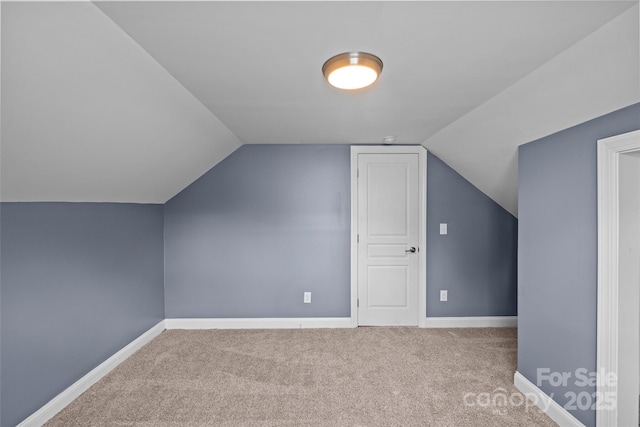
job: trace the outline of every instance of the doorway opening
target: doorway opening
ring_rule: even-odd
[[[597,426],[639,425],[640,367],[640,254],[640,130],[598,141],[598,294],[597,339],[598,396],[603,396],[603,402],[613,402],[597,408],[596,419]],[[615,375],[615,380],[610,379]]]

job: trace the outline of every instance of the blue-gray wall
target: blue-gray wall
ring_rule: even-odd
[[[538,385],[563,407],[567,402],[566,392],[594,392],[596,387],[578,387],[575,381],[576,369],[583,368],[593,373],[596,369],[597,273],[597,140],[618,134],[640,129],[640,103],[519,147],[519,215],[518,308],[519,318],[518,351],[518,371],[532,382],[538,384],[537,369],[546,368],[553,372],[568,372],[572,374],[566,386],[551,387],[547,380]],[[576,410],[571,413],[587,426],[595,426],[595,412],[590,410]]]
[[[349,317],[350,313],[350,152],[349,146],[287,145],[245,145],[165,205],[165,310],[168,318],[195,317]],[[478,190],[436,157],[428,155],[428,316],[491,316],[516,314],[516,219]],[[447,236],[438,235],[439,222],[447,222],[450,228]],[[449,289],[449,302],[439,303],[439,289]],[[312,304],[303,304],[303,291],[312,291]]]
[[[350,150],[348,146],[329,145],[245,145],[165,204],[165,308],[167,318],[202,317],[222,318],[297,317],[345,317],[350,315]],[[303,304],[303,291],[312,291],[312,304]]]
[[[313,145],[246,145],[234,153],[164,205],[64,203],[4,203],[0,205],[1,249],[0,357],[2,426],[15,425],[163,318],[198,317],[350,317],[350,150],[349,146]],[[436,157],[428,155],[428,316],[515,315],[514,289],[515,220]],[[449,303],[438,302],[438,289],[449,289]],[[437,224],[447,221],[450,234],[440,237]],[[303,291],[313,292],[312,304],[302,303]]]
[[[1,309],[1,426],[15,426],[84,375],[163,319],[163,214],[161,205],[65,203],[1,203],[0,207]]]
[[[429,153],[427,164],[427,284],[427,313],[429,317],[454,316],[515,316],[517,312],[517,221],[515,217],[479,190],[433,154]],[[448,302],[440,302],[438,292],[443,289],[448,290]],[[439,235],[439,223],[447,223],[448,235]]]

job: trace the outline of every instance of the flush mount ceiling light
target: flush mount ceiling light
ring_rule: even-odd
[[[326,61],[322,68],[323,73],[328,82],[333,86],[341,89],[352,90],[367,87],[376,81],[382,70],[383,64],[381,60],[376,56],[369,53],[361,52],[346,52],[335,56]]]

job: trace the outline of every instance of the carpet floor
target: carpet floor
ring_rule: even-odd
[[[141,349],[84,393],[45,425],[49,427],[60,426],[386,426],[556,426],[554,422],[523,397],[513,385],[513,375],[516,368],[517,330],[505,328],[440,329],[363,327],[352,329],[249,330],[167,330]]]

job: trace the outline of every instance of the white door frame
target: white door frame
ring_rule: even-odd
[[[418,258],[418,279],[419,283],[418,290],[418,327],[426,327],[426,195],[426,163],[427,157],[425,148],[421,146],[351,146],[351,153],[351,327],[358,327],[357,301],[358,295],[358,246],[357,241],[358,219],[358,185],[357,180],[358,154],[418,154],[419,168],[418,174],[419,178],[419,199],[418,204],[419,208],[418,243],[419,247]]]
[[[619,292],[618,273],[618,249],[619,241],[618,237],[619,175],[619,155],[640,150],[640,130],[604,139],[598,141],[598,287],[597,320],[597,364],[598,372],[611,373],[618,373],[618,358],[619,354],[618,299]],[[598,410],[596,414],[596,426],[617,426],[618,410],[617,406],[610,410]],[[605,381],[598,381],[597,388],[598,396],[617,396],[618,384]]]

